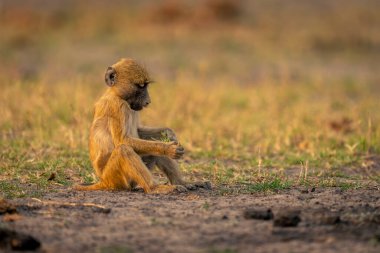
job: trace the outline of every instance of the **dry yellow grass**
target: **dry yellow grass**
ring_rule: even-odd
[[[379,131],[377,127],[379,121],[377,96],[372,96],[370,87],[354,85],[339,84],[329,88],[316,82],[306,86],[298,83],[278,85],[270,82],[259,86],[241,86],[234,84],[203,85],[187,76],[166,84],[153,84],[151,94],[153,101],[152,106],[142,112],[142,120],[145,125],[170,126],[176,130],[182,143],[188,151],[188,156],[183,167],[190,177],[201,177],[209,179],[216,183],[238,184],[269,180],[280,177],[284,180],[290,180],[286,176],[296,168],[296,174],[307,163],[309,167],[310,179],[316,178],[318,184],[326,176],[335,177],[338,170],[338,176],[348,179],[363,175],[360,170],[370,166],[370,155],[379,152]],[[35,173],[43,174],[42,179],[49,176],[51,172],[61,169],[61,177],[65,184],[79,179],[80,173],[84,173],[89,182],[94,179],[87,155],[87,138],[92,115],[92,105],[104,88],[101,82],[96,85],[80,80],[69,84],[19,83],[5,89],[0,98],[3,158],[2,165],[9,174],[2,174],[3,179],[27,177],[20,181],[29,182],[30,167],[37,166]],[[15,171],[13,166],[19,163],[21,158],[25,170]],[[6,158],[12,149],[20,154]],[[376,174],[371,173],[364,178],[370,177],[377,182]],[[339,125],[336,129],[331,126],[334,122]],[[67,182],[66,174],[73,178]],[[348,96],[354,90],[355,97]],[[357,169],[353,173],[346,169]],[[346,118],[351,120],[344,124]],[[331,184],[336,185],[335,179]]]

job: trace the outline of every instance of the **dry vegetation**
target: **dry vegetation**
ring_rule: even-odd
[[[35,196],[63,185],[68,186],[76,182],[95,180],[87,153],[87,140],[93,103],[103,90],[103,74],[106,67],[121,57],[133,57],[144,63],[152,73],[156,82],[151,88],[152,106],[143,112],[142,121],[149,125],[170,126],[175,129],[188,152],[182,166],[188,178],[209,179],[224,193],[236,191],[245,192],[281,189],[296,185],[337,186],[345,188],[380,184],[380,149],[380,93],[379,62],[380,58],[379,3],[375,1],[299,1],[264,0],[260,1],[169,1],[129,3],[118,1],[119,9],[107,2],[97,1],[89,7],[76,2],[40,1],[20,5],[19,1],[2,1],[0,8],[0,88],[0,188],[3,195],[9,197]]]

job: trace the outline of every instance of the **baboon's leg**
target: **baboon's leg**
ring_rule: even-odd
[[[172,185],[185,185],[186,183],[182,178],[179,168],[178,163],[174,160],[168,157],[160,156],[159,157],[155,157],[156,164],[159,169],[165,173],[169,180]]]
[[[132,148],[122,144],[115,148],[110,157],[102,174],[101,179],[103,184],[109,189],[131,189],[131,185],[136,184],[143,188],[144,192],[149,193],[167,193],[171,192],[177,188],[175,186],[159,185],[155,185],[153,178],[150,172],[145,165],[138,154],[136,154]]]
[[[144,163],[149,170],[152,170],[156,164],[156,156],[142,156],[141,158]]]
[[[187,186],[183,180],[181,184],[180,182],[182,181],[178,180],[173,182],[177,182],[170,185],[162,185],[158,186],[163,189],[160,190],[165,190],[165,187],[169,187],[169,189],[174,186],[176,190],[180,192],[184,192],[188,190],[186,189],[190,189],[192,188]],[[143,156],[142,159],[144,163],[149,170],[152,170],[157,164],[157,159],[162,157],[156,156]],[[173,159],[174,163],[176,162]],[[167,157],[163,157],[161,158],[165,158]],[[180,178],[180,174],[179,177],[177,178]],[[179,170],[178,173],[179,175]],[[168,159],[170,159],[169,157]]]
[[[211,189],[211,185],[209,181],[201,182],[202,181],[196,182],[192,182],[192,183],[184,181],[183,179],[177,162],[169,157],[159,156],[160,157],[155,157],[156,159],[156,163],[157,167],[165,173],[169,180],[172,185],[181,185],[185,186],[188,190],[194,190],[198,188],[200,188]]]
[[[145,192],[149,192],[154,185],[152,176],[145,166],[142,162],[140,157],[134,153],[133,149],[125,145],[118,145],[113,151],[105,167],[101,176],[101,180],[104,185],[109,189],[131,189],[131,184],[136,183],[143,188]]]

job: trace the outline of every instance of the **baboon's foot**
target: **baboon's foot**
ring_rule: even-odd
[[[189,183],[187,182],[184,184],[182,185],[184,186],[189,190],[196,190],[201,188],[203,189],[210,190],[212,189],[211,184],[209,181],[205,181],[205,182],[200,181],[198,182]]]
[[[187,188],[181,185],[158,185],[154,187],[150,193],[155,194],[166,194],[174,192],[179,192],[179,193],[183,192],[187,192]]]
[[[181,185],[175,185],[176,188],[175,189],[176,192],[181,193],[188,192],[188,190],[185,186]]]
[[[211,190],[212,188],[211,182],[209,181],[199,181],[201,182],[196,182],[195,185],[199,188],[208,189],[206,190]]]

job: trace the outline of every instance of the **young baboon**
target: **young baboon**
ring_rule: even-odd
[[[139,111],[151,103],[148,89],[151,80],[145,68],[132,59],[122,59],[107,69],[105,75],[105,82],[109,86],[106,92],[95,105],[95,112],[90,134],[89,142],[90,158],[96,173],[100,180],[96,183],[91,185],[78,185],[74,189],[83,190],[130,190],[137,186],[141,187],[146,193],[166,193],[176,190],[182,191],[199,187],[210,188],[210,184],[206,182],[191,184],[184,181],[181,176],[177,162],[173,159],[180,159],[184,153],[184,148],[178,144],[175,133],[170,128],[156,128],[140,126],[139,121]],[[164,172],[172,185],[159,185],[155,183],[150,171],[155,165]],[[157,141],[165,135],[170,139],[168,143]]]

